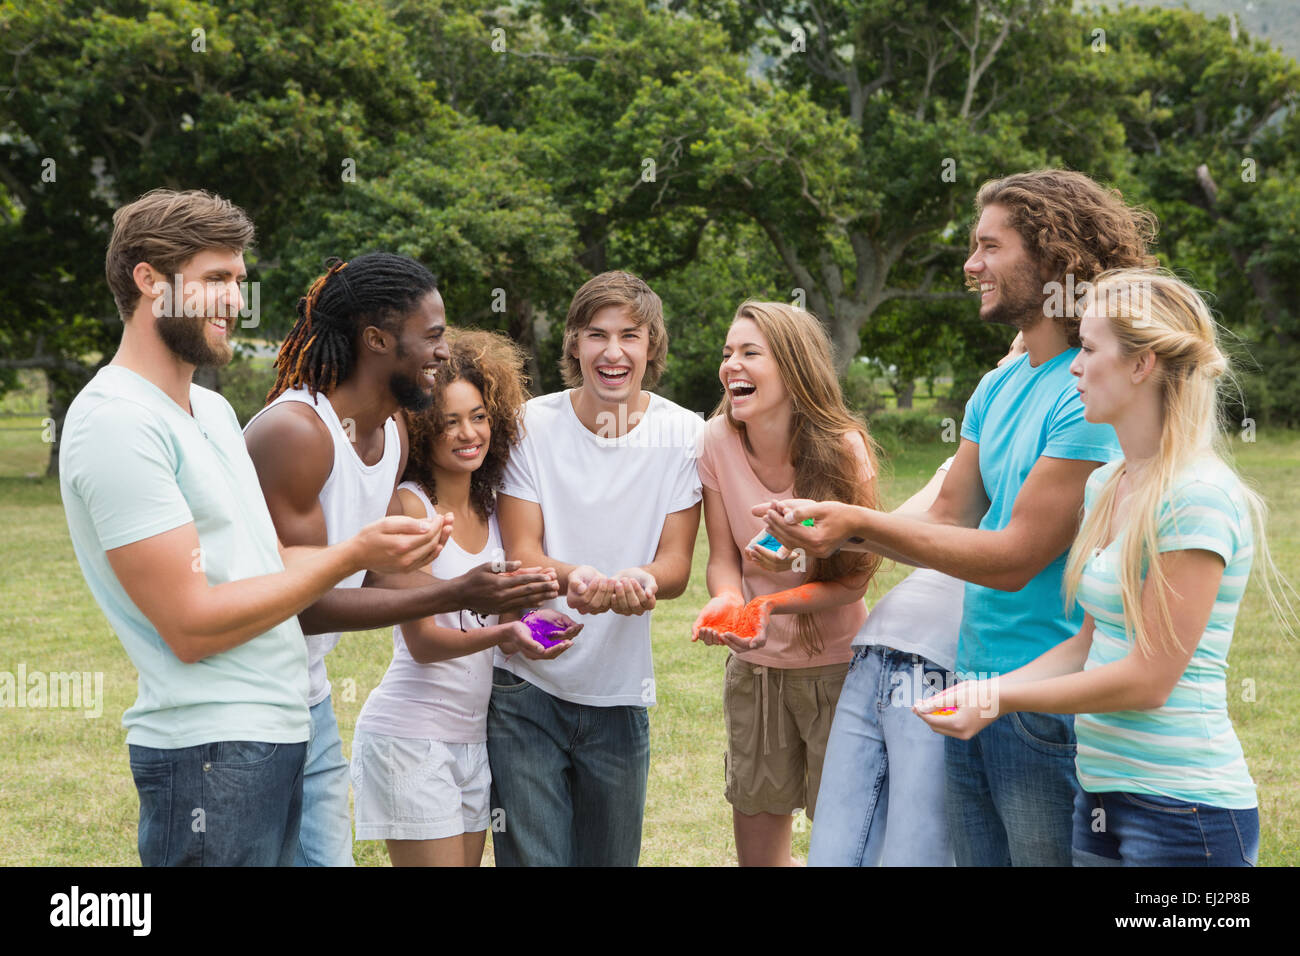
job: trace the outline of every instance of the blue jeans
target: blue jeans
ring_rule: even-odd
[[[293,866],[353,866],[351,821],[348,801],[350,777],[330,696],[310,708],[311,723],[303,785],[303,808],[300,838],[293,862]]]
[[[1075,866],[1254,866],[1257,862],[1259,839],[1258,809],[1235,810],[1141,793],[1117,792],[1091,793],[1080,790],[1075,799],[1073,857]]]
[[[175,749],[162,749],[129,745],[130,766],[140,799],[138,846],[142,866],[290,866],[297,841],[302,804],[305,743],[280,744],[246,741],[222,741]]]
[[[950,866],[954,863],[945,819],[943,778],[944,740],[910,710],[916,700],[947,687],[948,673],[921,656],[879,646],[857,647],[841,692],[827,746],[808,861],[810,866]]]
[[[1074,796],[1079,790],[1076,773],[1073,716],[1027,712],[1002,715],[967,742],[945,736],[946,806],[949,829],[958,866],[1070,866]]]
[[[639,857],[649,764],[649,717],[645,707],[583,705],[561,700],[505,670],[494,667],[492,693],[488,713],[488,750],[492,779],[491,796],[495,861],[500,866],[636,865]]]

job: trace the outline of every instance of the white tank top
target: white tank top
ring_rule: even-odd
[[[401,452],[397,422],[391,418],[384,423],[384,450],[380,462],[367,466],[358,455],[350,437],[325,394],[318,391],[314,400],[305,387],[298,387],[283,392],[249,421],[244,431],[271,407],[287,402],[299,402],[310,406],[325,424],[334,440],[334,459],[330,474],[319,495],[327,529],[327,542],[331,545],[351,538],[364,527],[386,516],[398,476]],[[314,706],[328,697],[331,689],[324,662],[325,656],[338,644],[341,634],[335,633],[306,636],[310,684],[308,706]],[[360,587],[365,575],[364,569],[341,581],[336,587]]]
[[[379,735],[462,743],[480,743],[486,740],[487,710],[492,687],[493,647],[460,657],[428,664],[417,663],[411,656],[399,626],[394,628],[392,662],[379,686],[368,697],[356,722],[356,730]],[[458,576],[481,564],[503,555],[496,514],[488,518],[489,535],[484,549],[471,555],[450,538],[430,567],[435,577],[445,580]],[[467,611],[434,615],[435,624],[456,631],[496,625],[497,615],[480,618]],[[423,503],[428,516],[436,512],[423,490],[416,483],[404,482],[399,487],[414,492]]]

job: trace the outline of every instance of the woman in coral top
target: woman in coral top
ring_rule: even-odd
[[[878,506],[874,445],[863,422],[846,408],[835,372],[830,339],[814,315],[781,303],[747,302],[739,307],[728,334],[719,371],[725,394],[700,439],[699,467],[710,550],[706,576],[711,597],[694,625],[693,639],[730,648],[724,687],[724,710],[728,735],[725,795],[731,804],[740,865],[792,865],[791,835],[794,812],[803,807],[812,818],[834,708],[852,656],[851,641],[867,615],[862,596],[881,559],[865,552],[847,552],[822,560],[763,546],[763,520],[752,515],[754,505],[779,497],[826,498],[871,507]]]

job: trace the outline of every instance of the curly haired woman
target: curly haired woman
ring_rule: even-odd
[[[426,618],[395,627],[393,660],[381,683],[368,698],[356,723],[352,767],[358,840],[385,839],[393,865],[479,865],[489,821],[490,771],[486,746],[486,727],[494,648],[536,659],[550,659],[565,651],[581,627],[557,611],[536,612],[564,629],[550,648],[535,641],[527,625],[461,611]],[[433,404],[427,411],[407,414],[411,448],[398,494],[405,514],[423,519],[436,513],[452,520],[452,537],[427,571],[439,578],[454,577],[486,561],[504,560],[494,503],[510,449],[520,433],[520,414],[525,398],[521,354],[513,343],[496,333],[463,330],[451,333],[451,358],[436,374]]]

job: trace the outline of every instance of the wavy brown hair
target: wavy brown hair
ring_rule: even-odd
[[[636,325],[646,327],[648,339],[648,359],[642,382],[642,389],[653,389],[666,369],[668,338],[661,299],[643,280],[626,272],[610,271],[596,276],[586,282],[575,294],[567,313],[560,364],[563,381],[568,388],[577,388],[583,384],[581,365],[575,354],[579,335],[590,325],[597,312],[611,306],[626,308]]]
[[[147,192],[134,201],[117,209],[112,216],[113,228],[106,256],[106,277],[122,319],[129,320],[141,297],[133,276],[134,266],[140,262],[147,262],[164,282],[171,283],[175,274],[196,255],[208,249],[244,250],[253,242],[255,234],[253,223],[242,209],[225,199],[204,190],[177,191],[159,188]]]
[[[767,343],[791,401],[793,410],[788,457],[795,469],[794,496],[819,501],[831,500],[874,509],[880,507],[876,477],[879,450],[864,422],[847,407],[835,371],[832,342],[820,321],[811,313],[780,302],[747,301],[741,304],[732,320],[747,319],[754,321]],[[843,551],[826,559],[809,558],[806,582],[830,581],[848,577],[872,577],[881,563],[880,555],[868,552]],[[796,615],[796,633],[799,644],[811,656],[821,652],[823,643],[812,614]],[[711,418],[725,413],[729,426],[738,432],[746,448],[753,452],[744,425],[733,417],[729,392],[725,391]],[[862,439],[874,478],[866,482],[860,480],[859,460],[846,439],[853,432]]]
[[[409,435],[409,451],[403,479],[417,483],[434,503],[438,502],[434,456],[434,449],[446,429],[444,396],[447,386],[456,381],[465,381],[475,386],[481,394],[489,419],[491,433],[488,450],[481,465],[471,476],[470,501],[475,511],[485,519],[494,512],[496,491],[500,488],[510,449],[522,435],[522,410],[528,396],[524,370],[525,354],[513,341],[498,333],[478,330],[456,329],[447,332],[452,357],[436,371],[433,405],[418,413],[404,412]]]
[[[1101,185],[1080,172],[1056,169],[1040,169],[986,182],[979,190],[969,242],[972,254],[976,247],[976,229],[980,215],[987,206],[1000,205],[1008,211],[1008,223],[1020,236],[1043,281],[1065,282],[1066,275],[1073,275],[1075,284],[1090,283],[1101,273],[1110,269],[1153,267],[1157,261],[1147,250],[1157,236],[1158,221],[1151,211],[1125,203],[1119,190]],[[1067,307],[1064,315],[1054,316],[1065,331],[1070,347],[1078,347],[1079,314]],[[978,280],[967,276],[967,287],[978,292]]]

